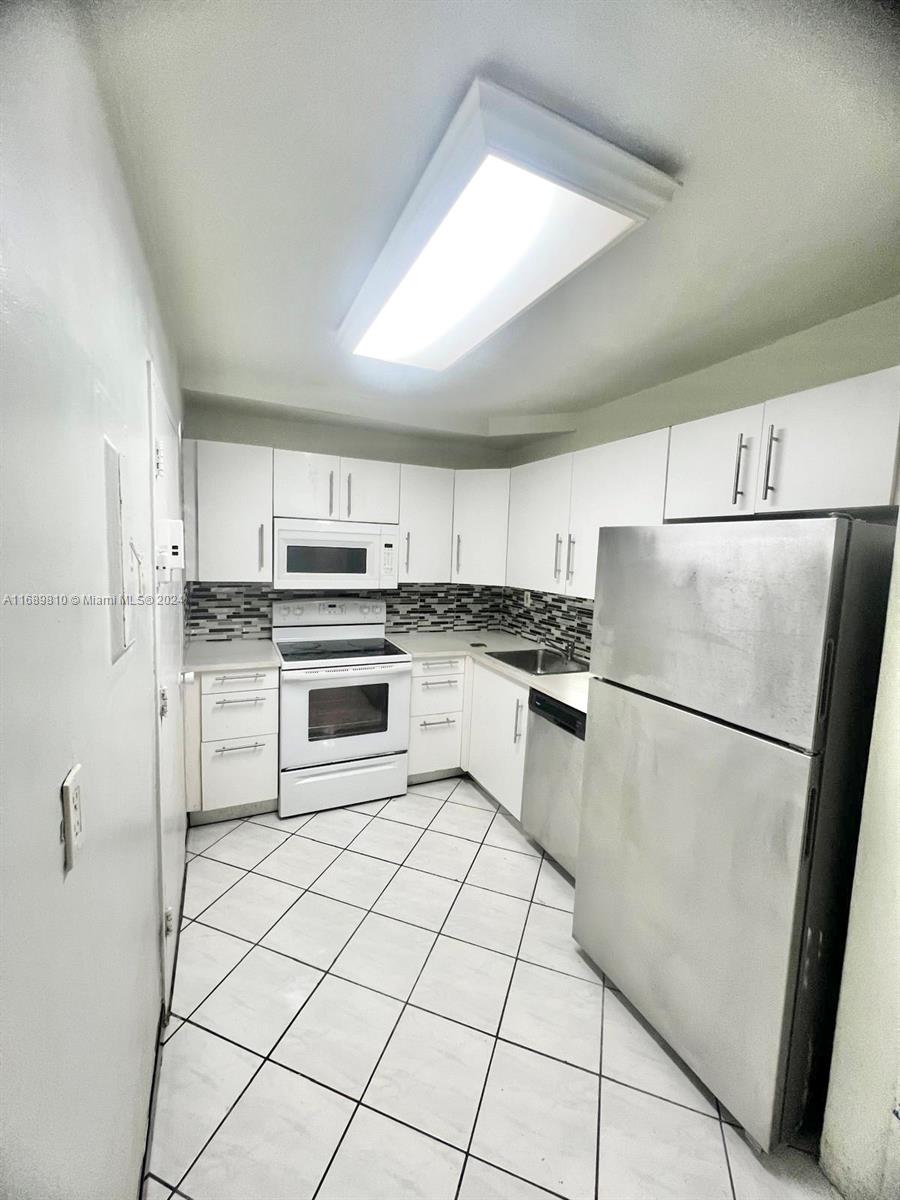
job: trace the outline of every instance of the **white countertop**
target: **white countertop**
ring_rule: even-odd
[[[388,630],[388,636],[397,645],[406,650],[415,658],[464,654],[488,668],[553,697],[582,712],[587,712],[590,671],[558,675],[534,675],[491,658],[487,652],[498,650],[528,649],[540,644],[520,636],[497,630],[396,633]]]
[[[280,657],[272,641],[268,639],[252,640],[199,640],[187,642],[185,646],[184,669],[197,672],[271,669],[278,669],[281,664]]]

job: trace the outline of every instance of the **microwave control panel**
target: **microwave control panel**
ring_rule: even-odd
[[[386,537],[382,544],[381,582],[382,586],[389,586],[397,580],[397,557],[395,539]]]

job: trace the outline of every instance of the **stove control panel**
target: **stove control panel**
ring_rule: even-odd
[[[278,601],[273,602],[273,627],[290,626],[354,625],[367,624],[384,625],[386,617],[386,605],[384,600],[353,597],[318,597],[304,600]]]

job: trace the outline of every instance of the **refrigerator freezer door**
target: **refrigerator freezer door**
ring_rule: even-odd
[[[805,520],[747,521],[604,529],[600,531],[592,661],[594,674],[806,750],[818,748],[825,729],[819,695],[825,692],[833,648],[850,523],[845,517]]]
[[[818,758],[764,740],[593,679],[591,687],[573,931],[580,945],[764,1149],[778,1140],[807,872],[804,846],[808,804]]]

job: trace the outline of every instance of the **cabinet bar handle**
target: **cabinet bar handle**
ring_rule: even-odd
[[[233,674],[221,674],[214,677],[217,682],[225,682],[238,681],[255,680],[260,678],[264,678],[265,672],[253,672],[255,673]]]
[[[352,502],[352,472],[348,472],[347,479],[347,516],[351,516]]]
[[[334,504],[334,472],[332,469],[329,473],[329,516],[333,516]]]
[[[408,573],[410,568],[410,554],[411,534],[408,530],[405,536],[406,544],[405,567],[406,572]]]
[[[436,666],[455,666],[459,660],[448,658],[446,659],[432,659],[426,660],[422,663],[423,669],[430,669]]]
[[[566,582],[570,581],[573,577],[574,573],[574,559],[575,537],[568,534],[566,564]]]
[[[561,535],[557,534],[555,538],[554,566],[553,571],[553,576],[555,580],[559,580],[561,568],[560,565],[560,559],[563,539]]]
[[[456,543],[456,572],[459,574],[461,567],[460,568],[461,556],[461,534],[457,534]]]
[[[264,567],[264,524],[259,524],[258,545],[258,556],[259,570],[262,571]]]
[[[439,720],[431,721],[420,721],[420,728],[426,729],[439,726],[452,725],[456,723],[456,719],[448,717]]]
[[[515,745],[521,738],[521,733],[519,725],[520,714],[522,709],[522,701],[519,699],[516,700],[513,741]]]
[[[775,487],[770,482],[773,448],[773,444],[781,440],[775,436],[775,428],[774,424],[770,424],[768,432],[767,445],[763,483],[761,496],[762,500],[766,500],[769,492],[775,492]]]
[[[458,686],[458,681],[454,679],[450,679],[446,680],[426,680],[422,681],[421,688],[427,688],[449,686],[453,687]]]
[[[253,750],[264,747],[264,743],[254,742],[255,743],[236,746],[219,747],[215,751],[216,754],[224,754],[230,752]]]
[[[739,496],[743,496],[743,490],[739,490],[740,474],[742,456],[743,452],[747,445],[744,441],[742,432],[739,432],[738,436],[733,480],[732,505],[736,505]]]
[[[215,706],[228,706],[228,705],[256,703],[264,702],[266,698],[263,696],[252,696],[244,698],[225,698],[217,700]]]

